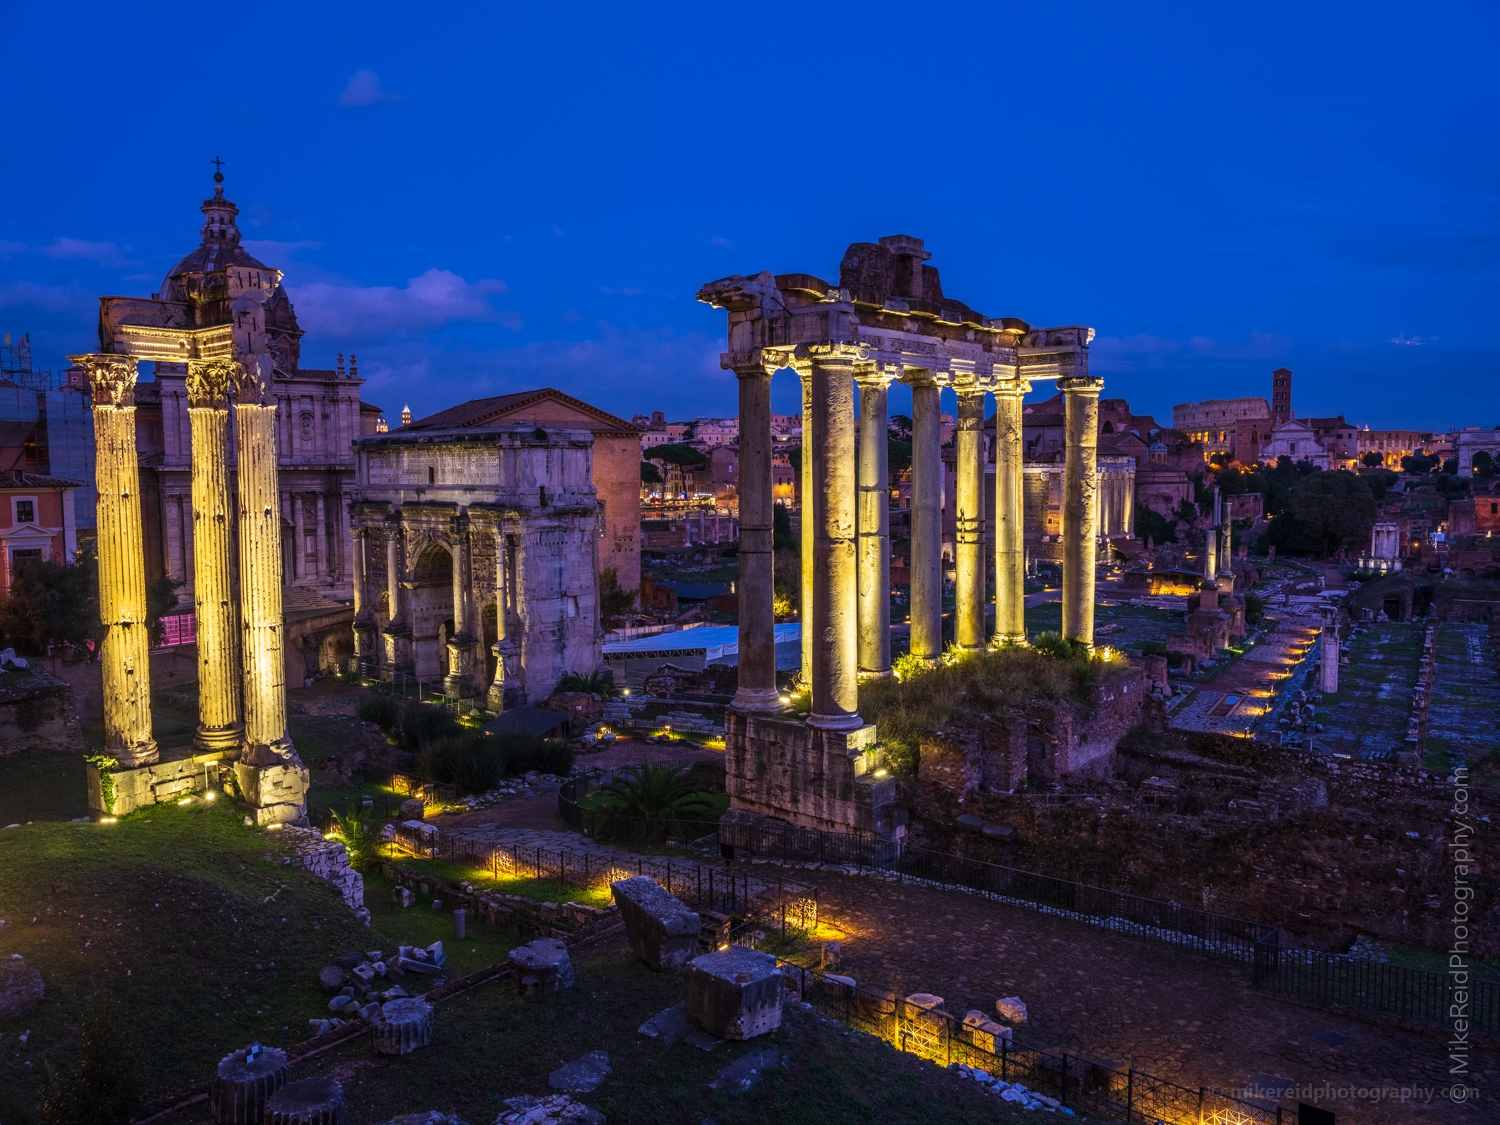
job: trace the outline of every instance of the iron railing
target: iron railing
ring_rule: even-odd
[[[1245,1100],[1208,1087],[1190,1088],[1129,1067],[1124,1069],[1064,1050],[1039,1048],[1025,1043],[1012,1029],[1008,1037],[967,1025],[949,1012],[905,999],[889,989],[830,976],[787,962],[780,962],[785,981],[813,1010],[850,1028],[882,1039],[900,1049],[945,1067],[960,1064],[1052,1100],[1079,1115],[1133,1125],[1138,1122],[1168,1125],[1203,1125],[1210,1122],[1238,1125],[1284,1125],[1294,1119],[1269,1099]]]

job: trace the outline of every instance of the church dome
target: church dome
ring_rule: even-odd
[[[238,207],[224,197],[222,173],[216,172],[214,197],[203,202],[200,209],[206,218],[200,232],[202,243],[168,271],[160,294],[163,299],[185,299],[187,292],[181,280],[185,275],[215,273],[236,266],[270,269],[240,245],[241,235],[236,222]]]

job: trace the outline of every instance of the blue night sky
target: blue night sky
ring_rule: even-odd
[[[303,365],[329,367],[336,352],[358,352],[367,398],[394,414],[407,399],[419,416],[468,398],[551,384],[624,415],[659,407],[674,417],[735,412],[734,379],[717,369],[725,316],[693,301],[702,282],[765,268],[835,278],[845,245],[897,232],[924,237],[947,293],[992,316],[1097,327],[1092,363],[1113,395],[1168,422],[1174,401],[1268,393],[1274,366],[1292,367],[1299,415],[1340,413],[1375,428],[1500,425],[1496,265],[1500,262],[1499,11],[1493,3],[1176,5],[994,4],[386,4],[235,7],[9,2],[0,11],[7,51],[0,181],[0,329],[31,332],[40,366],[94,346],[98,294],[150,294],[196,239],[217,153],[252,252],[282,271],[304,327]],[[796,410],[795,381],[778,378],[777,409]]]

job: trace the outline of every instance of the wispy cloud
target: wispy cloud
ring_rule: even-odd
[[[26,281],[14,281],[0,284],[0,308],[26,308],[52,313],[77,311],[91,303],[93,299],[78,286],[59,286]]]
[[[322,249],[325,243],[319,241],[243,240],[242,244],[249,253],[274,267],[279,261],[288,261],[296,257],[298,251]]]
[[[551,385],[626,417],[642,408],[643,399],[662,398],[686,414],[733,411],[736,393],[733,376],[719,367],[722,338],[715,334],[619,329],[605,325],[597,337],[584,340],[548,340],[491,350],[459,350],[436,355],[430,347],[414,342],[360,350],[360,373],[368,380],[364,397],[384,406],[405,395],[419,417],[471,398]]]
[[[366,107],[383,102],[400,100],[400,96],[383,90],[378,75],[371,70],[361,69],[352,76],[338,100],[339,105],[348,108]]]
[[[709,239],[710,245],[721,247],[733,251],[734,245],[732,241],[723,237],[715,235]]]
[[[69,238],[58,238],[40,251],[45,255],[57,259],[77,259],[90,260],[102,265],[122,265],[125,261],[116,243],[108,241],[100,242]]]
[[[362,287],[319,281],[288,288],[305,330],[337,337],[363,336],[385,338],[434,329],[450,323],[463,321],[498,322],[516,332],[524,326],[517,313],[495,309],[492,299],[510,292],[505,282],[493,279],[470,282],[448,270],[430,269],[401,287],[387,286]]]
[[[1282,360],[1290,353],[1294,342],[1288,337],[1253,330],[1245,339],[1225,341],[1197,335],[1184,340],[1145,334],[1122,337],[1100,336],[1091,347],[1091,365],[1102,371],[1134,370],[1157,363],[1164,363],[1174,366],[1184,363],[1250,360]]]

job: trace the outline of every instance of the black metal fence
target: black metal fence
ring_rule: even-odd
[[[1297,998],[1323,1007],[1356,1009],[1387,1015],[1407,1023],[1437,1026],[1450,1025],[1455,1018],[1467,1019],[1471,1031],[1492,1036],[1500,1033],[1500,982],[1472,977],[1460,985],[1445,973],[1279,945],[1279,931],[1273,930],[1256,946],[1253,964],[1253,984],[1256,989]]]
[[[1248,962],[1253,958],[1256,947],[1275,927],[1188,907],[913,846],[904,847],[892,868],[902,876],[950,887],[960,887],[1058,912],[1120,932]]]
[[[960,1064],[1072,1110],[1075,1114],[1128,1123],[1162,1123],[1166,1125],[1203,1125],[1207,1122],[1232,1122],[1236,1125],[1282,1125],[1296,1119],[1269,1100],[1245,1100],[1207,1087],[1189,1088],[1132,1068],[1123,1069],[1066,1051],[1030,1046],[1012,1031],[1008,1036],[982,1026],[972,1027],[946,1011],[908,1000],[888,989],[829,976],[783,961],[780,966],[787,983],[817,1012],[848,1027],[881,1038],[900,1049],[943,1066]]]

